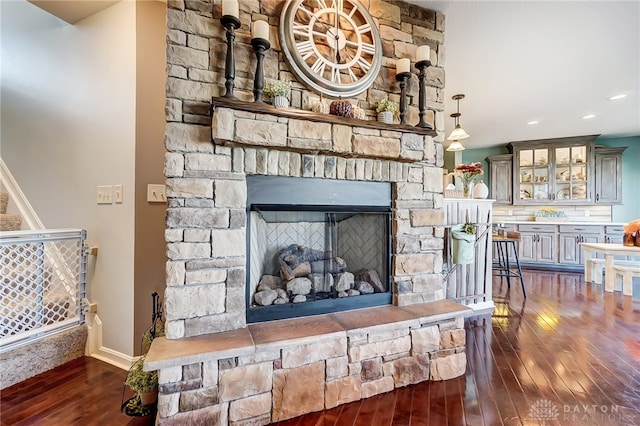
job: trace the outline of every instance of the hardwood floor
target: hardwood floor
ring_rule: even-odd
[[[0,391],[0,422],[1,426],[36,425],[51,426],[92,425],[117,426],[122,425],[143,426],[155,424],[152,416],[139,418],[126,416],[120,412],[121,399],[126,371],[93,358],[82,357],[20,383]]]
[[[493,284],[496,305],[495,315],[469,319],[466,323],[468,364],[466,375],[449,381],[424,383],[399,389],[389,393],[283,422],[280,425],[429,425],[442,426],[465,425],[640,425],[640,300],[616,293],[603,293],[602,287],[584,283],[582,274],[525,270],[525,281],[528,298],[524,300],[519,284],[509,291],[497,281]],[[132,425],[153,424],[153,419],[127,417],[119,412],[124,371],[90,358],[83,358],[1,391],[0,417],[2,425]]]

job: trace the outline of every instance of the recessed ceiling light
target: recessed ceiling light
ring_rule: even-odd
[[[585,120],[594,118],[597,116],[594,114],[588,114],[590,115],[586,115],[581,118]]]
[[[628,95],[624,94],[617,94],[619,95],[612,96],[608,98],[608,100],[613,101],[613,100],[617,100],[625,98]]]
[[[530,125],[534,125],[539,123],[539,121],[535,120],[534,121],[530,121],[526,124]]]

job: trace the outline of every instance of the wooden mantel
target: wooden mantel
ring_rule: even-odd
[[[279,109],[265,103],[248,102],[235,99],[220,97],[213,97],[211,104],[213,110],[217,107],[223,107],[255,113],[259,113],[295,119],[305,119],[310,121],[359,127],[398,132],[419,134],[433,137],[437,136],[437,132],[433,129],[423,128],[404,124],[388,124],[372,120],[363,120],[343,117],[326,114],[321,114],[310,111],[291,108],[283,109]]]

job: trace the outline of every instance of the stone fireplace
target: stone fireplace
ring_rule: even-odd
[[[295,83],[291,109],[281,110],[251,102],[252,76],[249,23],[257,18],[268,18],[275,35],[281,5],[280,1],[240,2],[242,27],[236,34],[237,71],[235,100],[217,97],[223,89],[225,37],[219,23],[220,7],[218,3],[170,1],[168,5],[168,58],[166,156],[167,196],[166,338],[155,339],[145,363],[145,370],[159,369],[158,424],[266,424],[368,397],[425,380],[443,380],[464,374],[466,363],[463,317],[469,309],[445,299],[443,286],[442,109],[443,70],[438,66],[442,53],[444,16],[403,2],[366,1],[373,16],[379,20],[386,56],[378,81],[354,102],[363,105],[371,119],[375,102],[387,94],[397,98],[399,91],[393,78],[394,58],[411,56],[416,44],[430,44],[433,57],[428,79],[429,119],[438,131],[316,114],[302,109],[314,95]],[[265,56],[265,76],[293,78],[279,58],[277,44]],[[417,87],[415,74],[410,81],[409,122],[417,122]],[[280,311],[302,307],[314,315],[281,320]],[[275,195],[293,201],[280,204],[269,201]],[[291,239],[266,238],[269,233],[291,235]],[[252,310],[274,312],[256,320]],[[333,195],[340,194],[350,202],[334,202]],[[351,253],[346,248],[347,240],[354,247]],[[296,197],[304,192],[309,202]]]

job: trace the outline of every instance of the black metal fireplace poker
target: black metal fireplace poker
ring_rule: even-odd
[[[150,331],[151,333],[151,337],[154,338],[156,333],[156,320],[162,320],[162,309],[160,300],[157,292],[152,292],[152,326]]]
[[[259,103],[264,103],[262,99],[263,95],[264,79],[263,64],[264,52],[270,48],[270,42],[262,38],[254,38],[250,41],[256,53],[256,70],[254,80],[254,87],[253,91],[254,97],[254,102]]]
[[[407,81],[411,76],[411,72],[404,72],[396,74],[396,79],[400,84],[401,91],[399,115],[401,124],[406,124],[407,108],[407,96],[406,91]]]
[[[223,15],[220,20],[223,26],[226,30],[227,47],[225,69],[225,77],[226,81],[225,84],[226,92],[224,96],[225,98],[236,99],[233,93],[234,89],[235,69],[234,46],[235,34],[235,30],[239,28],[241,24],[240,20],[236,17],[232,15]]]
[[[428,60],[423,60],[416,63],[415,66],[420,72],[419,75],[419,123],[415,126],[428,129],[433,129],[433,127],[425,120],[426,116],[427,94],[426,87],[426,71],[429,66],[431,66],[431,62]]]

